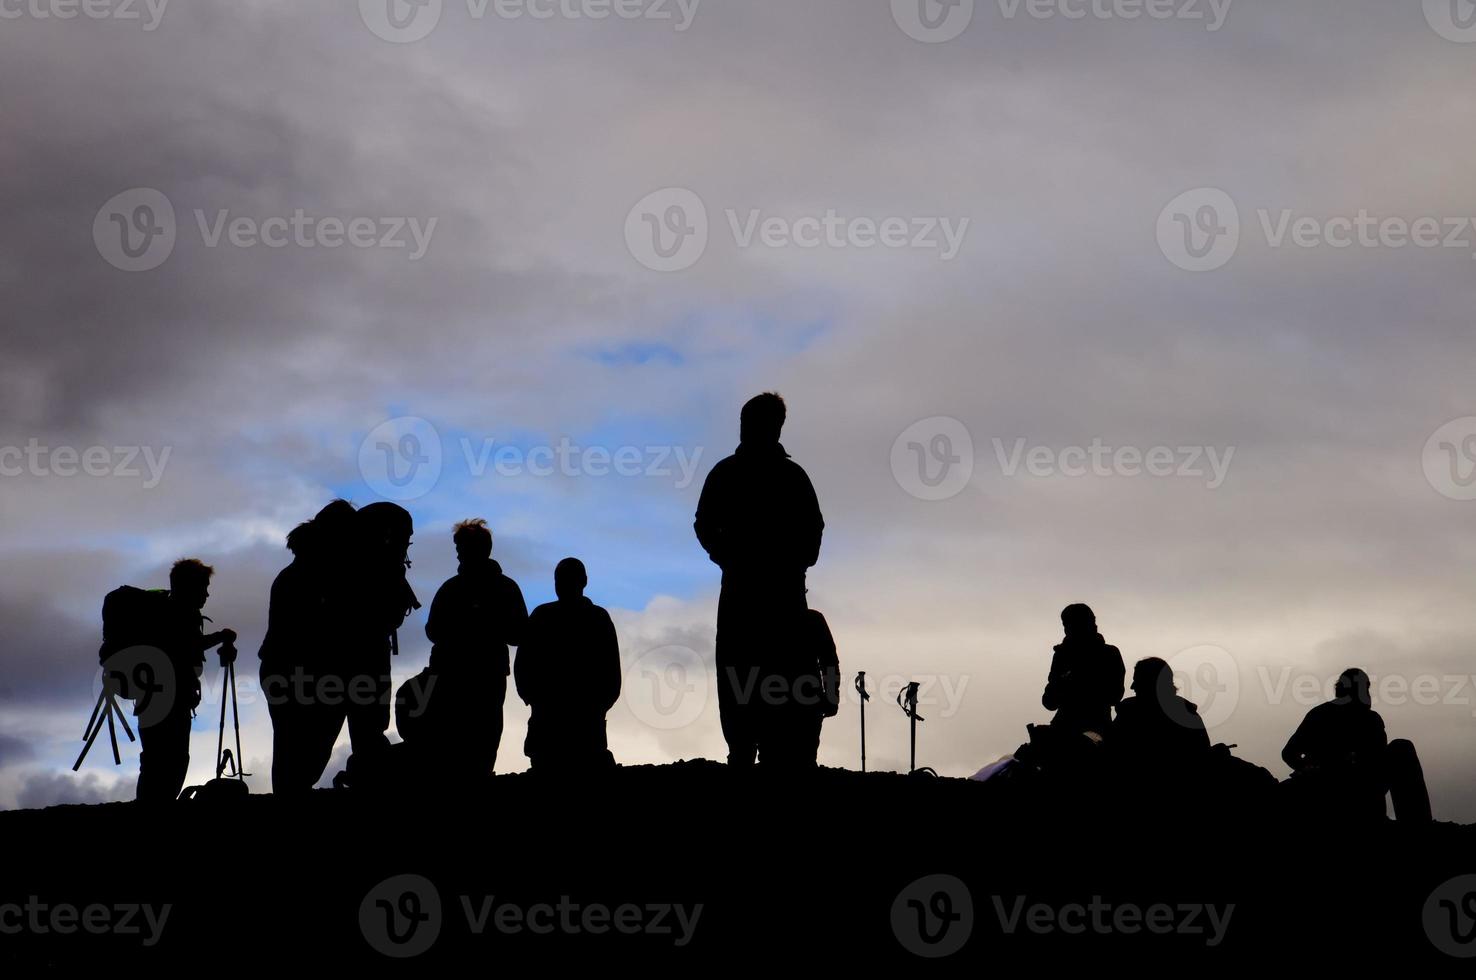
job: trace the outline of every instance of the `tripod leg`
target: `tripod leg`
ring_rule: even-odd
[[[84,730],[84,734],[83,738],[84,742],[88,741],[88,737],[97,721],[104,702],[108,696],[106,689],[100,693],[97,701],[93,709],[89,720]]]
[[[220,779],[224,771],[223,750],[223,743],[226,712],[226,686],[225,681],[229,667],[222,669],[222,696],[216,759],[216,778]]]
[[[102,728],[103,719],[98,717],[96,708],[94,714],[94,720],[90,725],[83,749],[73,766],[73,772],[79,771],[80,767]],[[101,708],[101,699],[99,705]]]
[[[229,666],[229,683],[231,694],[232,713],[235,732],[236,748],[236,766],[238,777],[244,780],[244,761],[242,755],[240,736],[239,715],[236,693],[236,678],[234,666],[234,661]]]
[[[121,760],[114,722],[114,713],[117,709],[115,704],[110,701],[107,717],[107,722],[113,754],[115,759],[115,765],[121,765]]]
[[[134,734],[131,729],[122,710],[117,705],[115,700],[113,703],[113,710],[116,715],[118,722],[122,727],[130,742],[136,741]]]

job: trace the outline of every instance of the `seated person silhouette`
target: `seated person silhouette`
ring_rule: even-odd
[[[1107,742],[1114,760],[1130,778],[1139,775],[1157,781],[1179,781],[1202,772],[1211,748],[1210,738],[1196,705],[1177,694],[1170,665],[1160,658],[1147,658],[1135,664],[1132,686],[1134,695],[1119,703]]]
[[[1098,630],[1094,612],[1085,604],[1072,604],[1061,613],[1064,635],[1062,642],[1056,646],[1042,702],[1045,708],[1056,712],[1051,724],[1055,728],[1070,732],[1091,733],[1094,741],[1100,741],[1110,727],[1113,707],[1123,698],[1125,667],[1120,651],[1114,646],[1108,645]]]
[[[1401,820],[1428,821],[1430,817],[1428,793],[1414,746],[1405,739],[1389,743],[1383,718],[1372,708],[1371,681],[1366,671],[1352,667],[1342,673],[1336,683],[1333,701],[1312,708],[1282,751],[1282,759],[1293,771],[1292,785],[1299,790],[1301,801],[1317,812],[1345,814],[1355,819],[1380,820],[1386,815],[1385,794],[1393,793],[1396,816]]]
[[[490,775],[495,763],[503,729],[503,710],[510,667],[509,647],[521,644],[527,622],[526,603],[519,587],[492,558],[493,536],[483,519],[457,523],[452,534],[460,566],[457,575],[443,583],[432,603],[425,631],[433,646],[423,689],[424,700],[417,710],[422,713],[414,740],[400,729],[407,742],[416,742],[431,766],[470,776]]]
[[[622,674],[616,630],[607,611],[584,596],[588,574],[579,559],[565,558],[555,569],[556,601],[539,606],[532,613],[515,660],[514,675],[518,695],[532,708],[524,750],[535,772],[611,769],[615,763],[607,745],[606,714],[621,695]]]
[[[772,661],[759,683],[768,686],[755,693],[759,707],[754,724],[759,763],[766,768],[797,769],[813,768],[816,764],[823,720],[837,715],[839,703],[839,668],[836,644],[825,617],[817,609],[802,612],[792,636],[776,637]]]

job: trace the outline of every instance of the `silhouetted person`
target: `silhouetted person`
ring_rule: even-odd
[[[1135,696],[1124,699],[1117,707],[1108,742],[1114,758],[1125,769],[1166,783],[1192,776],[1201,771],[1208,760],[1211,742],[1197,706],[1177,694],[1170,665],[1160,658],[1148,658],[1138,662],[1134,670],[1132,688]]]
[[[1064,632],[1063,642],[1055,647],[1047,685],[1042,698],[1043,707],[1056,712],[1051,727],[1076,732],[1091,732],[1105,736],[1111,723],[1112,709],[1122,698],[1124,691],[1125,667],[1120,651],[1114,646],[1108,645],[1098,631],[1094,612],[1085,604],[1073,604],[1065,608],[1061,615]]]
[[[470,520],[457,524],[452,534],[459,563],[457,575],[443,583],[432,603],[425,632],[433,645],[430,663],[433,684],[424,704],[423,728],[432,765],[478,776],[490,774],[495,764],[503,728],[503,710],[510,667],[509,646],[521,645],[528,619],[525,600],[516,582],[504,574],[499,563],[492,559],[493,537],[484,520]]]
[[[1283,750],[1282,759],[1294,772],[1293,781],[1322,809],[1342,811],[1359,818],[1378,819],[1386,814],[1385,794],[1393,791],[1396,815],[1401,819],[1429,820],[1428,794],[1414,745],[1404,739],[1389,743],[1383,718],[1372,708],[1371,681],[1366,672],[1355,667],[1342,672],[1335,686],[1335,699],[1310,710]]]
[[[288,534],[287,547],[295,558],[276,578],[271,589],[267,632],[260,649],[262,690],[266,698],[273,725],[272,787],[275,794],[283,798],[308,792],[323,776],[346,715],[345,692],[335,688],[350,617],[356,615],[351,568],[354,556],[355,509],[346,501],[336,500]]]
[[[196,559],[182,559],[171,568],[169,593],[151,607],[158,621],[141,625],[143,635],[126,638],[106,636],[102,652],[104,660],[128,646],[149,645],[161,650],[168,663],[169,677],[158,679],[153,691],[145,691],[136,704],[141,748],[137,800],[149,803],[167,803],[178,798],[188,772],[191,718],[201,699],[200,677],[203,672],[205,652],[219,646],[222,667],[235,660],[234,632],[227,629],[204,635],[202,611],[208,599],[213,568]],[[164,705],[152,704],[151,697],[165,697]]]
[[[514,667],[517,693],[532,709],[524,748],[534,771],[586,771],[612,767],[615,763],[607,745],[606,714],[620,697],[622,675],[616,631],[608,612],[583,595],[588,579],[583,563],[567,557],[555,568],[556,601],[538,606],[529,617],[523,643],[519,646]]]
[[[823,720],[837,715],[839,704],[839,668],[836,644],[824,616],[816,609],[802,612],[793,643],[785,642],[788,638],[776,638],[776,649],[793,653],[784,660],[771,660],[765,665],[764,678],[780,696],[770,696],[760,691],[757,719],[758,758],[762,765],[793,769],[813,768],[816,764]]]
[[[779,440],[787,413],[781,396],[770,393],[755,397],[743,407],[740,423],[740,444],[735,454],[715,464],[702,490],[694,526],[698,540],[723,572],[718,614],[716,646],[720,719],[731,766],[752,766],[758,750],[757,725],[764,674],[770,663],[793,658],[795,645],[802,644],[806,572],[818,561],[824,525],[815,491],[805,471],[788,456]]]
[[[421,606],[405,576],[410,563],[408,552],[413,535],[413,519],[407,510],[393,503],[375,502],[356,511],[349,574],[352,586],[339,674],[347,694],[345,715],[352,749],[347,774],[352,783],[382,773],[388,756],[389,744],[386,734],[390,724],[393,700],[391,669],[392,657],[398,653],[398,630],[410,613]]]

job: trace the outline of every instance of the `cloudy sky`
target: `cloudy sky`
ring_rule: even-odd
[[[758,390],[780,390],[791,407],[785,444],[813,477],[829,524],[810,599],[830,617],[846,670],[866,670],[877,693],[867,712],[872,766],[906,767],[907,723],[890,699],[905,679],[925,683],[919,762],[962,776],[1014,749],[1034,720],[1062,605],[1086,600],[1127,659],[1169,657],[1221,740],[1281,776],[1280,745],[1344,666],[1366,666],[1391,734],[1418,742],[1439,817],[1476,821],[1476,614],[1472,607],[1476,466],[1476,261],[1476,9],[1466,0],[977,0],[421,0],[88,0],[0,0],[0,807],[131,796],[136,753],[116,770],[102,751],[69,772],[93,698],[101,596],[120,583],[162,587],[171,561],[192,554],[218,566],[210,615],[242,633],[243,734],[255,789],[267,790],[271,731],[251,678],[286,531],[334,497],[402,500],[418,519],[412,582],[426,601],[455,566],[448,528],[468,515],[490,519],[499,558],[534,603],[550,600],[556,560],[578,554],[621,633],[628,696],[611,716],[612,748],[628,763],[723,755],[710,676],[717,577],[689,530],[703,476],[736,443],[738,406]],[[825,729],[823,763],[858,765],[858,715],[853,702]],[[192,780],[209,777],[218,689],[212,667],[194,742]],[[521,770],[524,709],[511,697],[499,771]],[[419,618],[403,631],[402,678],[429,655]]]

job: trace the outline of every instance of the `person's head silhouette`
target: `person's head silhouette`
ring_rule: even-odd
[[[1092,609],[1087,605],[1078,603],[1067,606],[1061,613],[1061,618],[1066,638],[1089,638],[1095,636],[1097,632],[1097,625],[1095,615]]]
[[[569,601],[581,598],[588,581],[585,567],[580,560],[571,557],[563,560],[557,565],[555,572],[555,591],[560,600]]]
[[[194,611],[202,610],[207,601],[209,594],[209,584],[215,569],[196,559],[182,559],[174,564],[170,573],[170,596],[185,608]]]
[[[785,403],[781,396],[775,393],[764,393],[752,399],[743,406],[740,418],[740,441],[747,445],[766,445],[779,443],[787,412]]]
[[[462,563],[472,563],[489,560],[493,549],[493,536],[484,519],[469,519],[456,524],[453,530],[453,540],[458,560]]]
[[[1177,690],[1174,683],[1172,670],[1169,664],[1161,658],[1153,657],[1144,659],[1135,664],[1131,688],[1138,697],[1150,698],[1164,705],[1169,704],[1169,699],[1176,694]]]
[[[1372,708],[1371,681],[1366,672],[1358,668],[1351,668],[1344,671],[1337,680],[1335,688],[1335,699],[1338,704],[1353,704],[1363,708]]]

